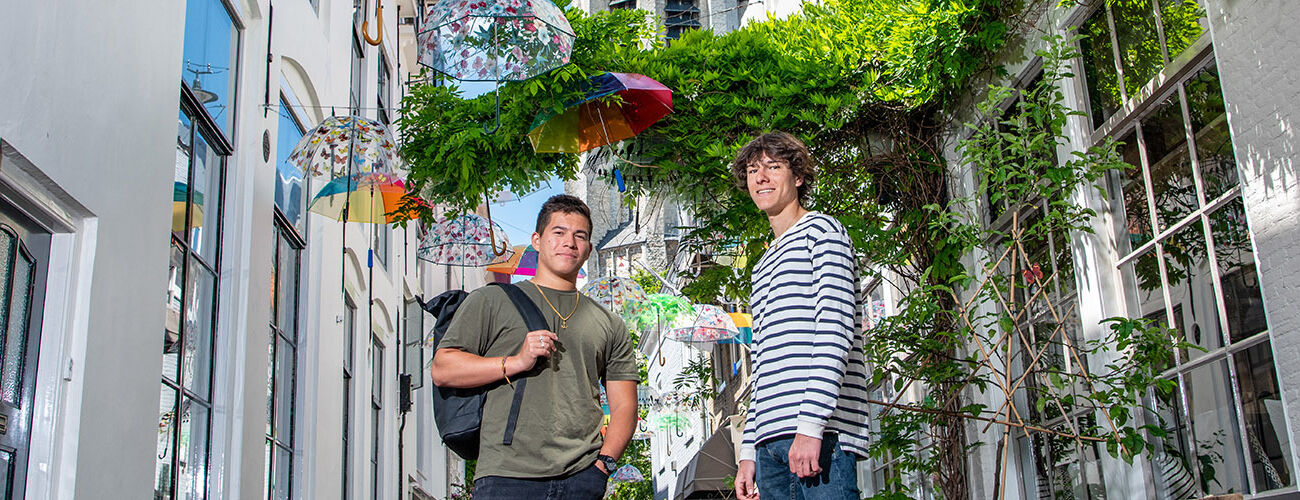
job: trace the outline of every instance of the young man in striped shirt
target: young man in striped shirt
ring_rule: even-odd
[[[739,186],[744,187],[758,208],[768,216],[775,238],[754,268],[751,303],[755,333],[753,395],[748,414],[735,482],[738,497],[746,500],[786,500],[858,499],[855,460],[865,455],[868,442],[867,385],[856,283],[857,270],[852,243],[844,227],[835,218],[803,208],[816,175],[806,145],[788,133],[772,132],[756,138],[740,150],[731,170]]]

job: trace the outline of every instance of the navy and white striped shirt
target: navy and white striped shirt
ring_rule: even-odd
[[[755,334],[753,390],[739,460],[754,460],[756,444],[770,439],[800,434],[821,439],[825,433],[837,433],[841,449],[866,457],[869,431],[867,406],[868,382],[863,351],[864,336],[856,284],[858,275],[852,244],[845,228],[833,217],[810,211],[773,242],[754,268],[751,302]]]

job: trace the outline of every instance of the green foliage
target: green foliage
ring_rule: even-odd
[[[615,487],[613,493],[606,500],[650,500],[654,498],[654,488],[649,440],[635,440],[630,442],[619,461],[618,466],[631,465],[637,468],[646,479],[638,482],[622,483]]]
[[[648,295],[662,292],[662,284],[658,279],[650,273],[641,269],[634,269],[632,273],[632,280]]]

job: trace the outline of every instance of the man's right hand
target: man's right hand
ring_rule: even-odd
[[[736,489],[737,497],[741,500],[759,500],[759,492],[755,483],[755,462],[752,460],[742,460],[739,462],[734,484]]]
[[[506,361],[517,363],[515,373],[522,373],[533,369],[539,358],[548,357],[556,351],[557,334],[547,330],[536,330],[528,333],[526,338],[518,353],[512,359]]]

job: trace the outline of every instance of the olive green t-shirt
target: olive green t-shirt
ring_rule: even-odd
[[[511,446],[503,445],[502,439],[515,390],[503,381],[490,385],[484,403],[476,477],[495,476],[522,478],[554,477],[577,472],[593,464],[603,441],[600,430],[604,416],[599,399],[601,380],[639,380],[632,342],[623,321],[591,299],[574,291],[563,291],[542,287],[546,297],[559,312],[568,315],[567,327],[561,328],[560,316],[545,302],[537,287],[530,282],[516,283],[536,304],[558,339],[556,352],[548,359],[542,358],[531,372],[519,375],[528,378]],[[438,348],[454,348],[485,357],[501,357],[518,353],[527,334],[525,323],[504,291],[496,286],[487,286],[470,294],[457,310]]]

